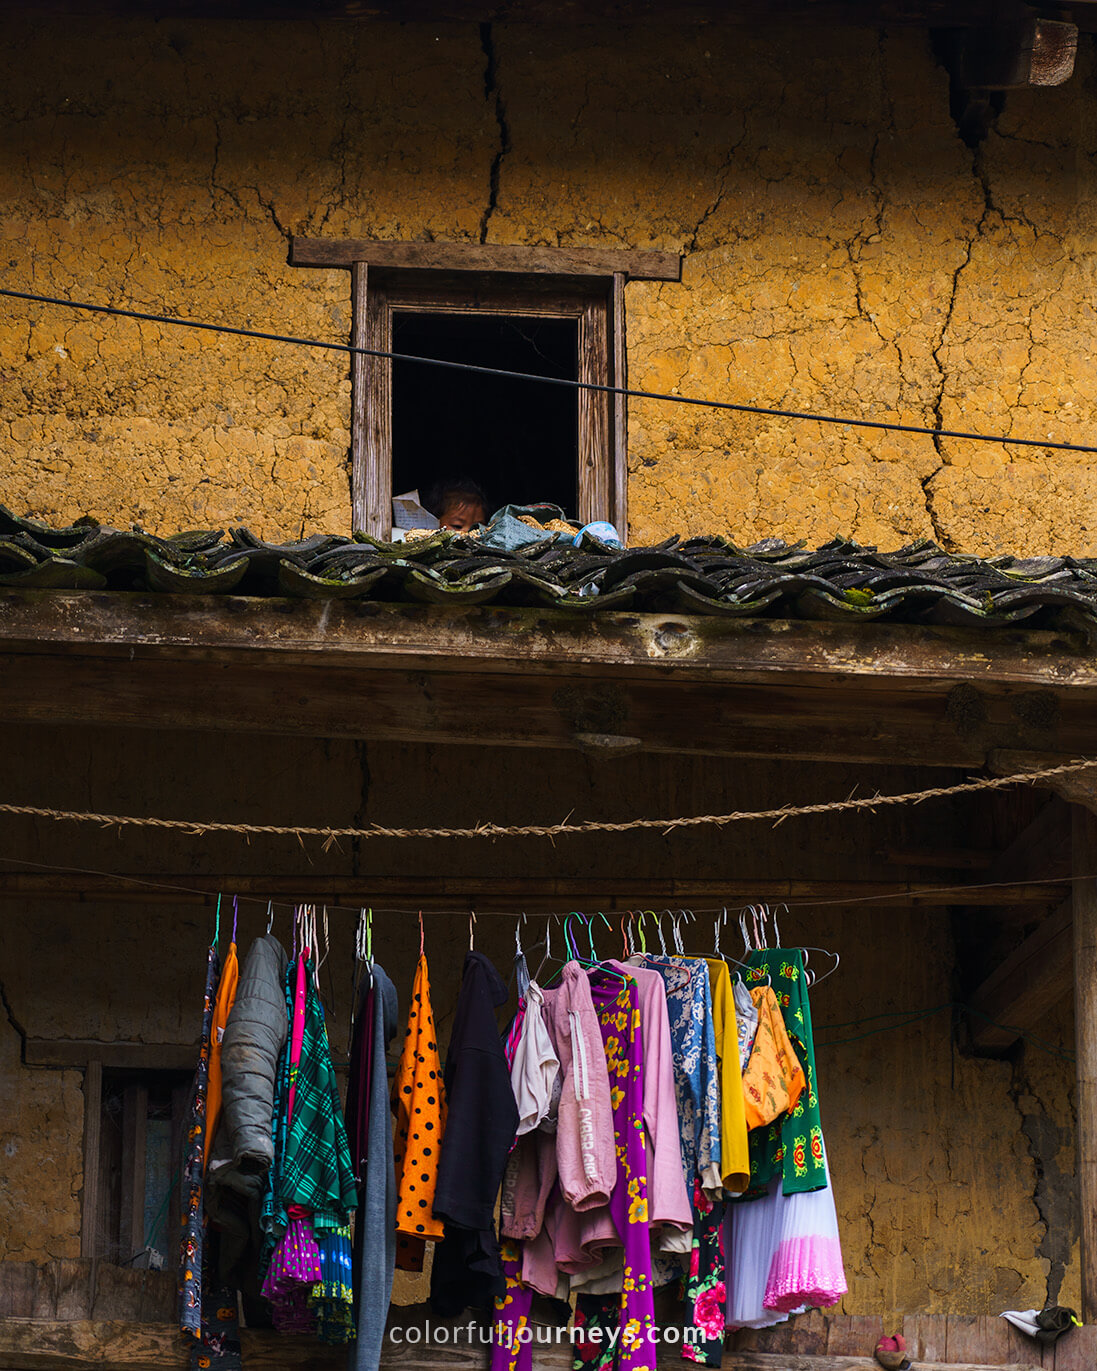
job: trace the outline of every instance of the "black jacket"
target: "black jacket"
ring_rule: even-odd
[[[447,1107],[433,1213],[445,1223],[445,1236],[435,1253],[430,1296],[438,1314],[457,1313],[467,1305],[482,1306],[503,1289],[502,1271],[494,1229],[494,1209],[505,1165],[518,1125],[518,1114],[495,1012],[509,998],[506,986],[490,961],[482,953],[471,951],[467,954],[444,1073]]]

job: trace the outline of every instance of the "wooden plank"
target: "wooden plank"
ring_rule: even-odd
[[[1046,1014],[1072,989],[1072,900],[1069,896],[989,975],[971,997],[970,1031],[973,1046],[980,1051],[1003,1050],[1012,1044],[1022,1032],[1035,1028]]]
[[[34,1305],[34,1292],[38,1277],[38,1263],[23,1261],[0,1261],[0,1319],[12,1317],[32,1317]]]
[[[581,523],[613,518],[613,467],[611,397],[607,392],[585,389],[578,393],[578,510]],[[578,360],[579,379],[589,385],[610,385],[612,376],[606,300],[585,302],[579,321]]]
[[[943,888],[939,883],[801,879],[769,876],[682,878],[638,878],[628,873],[595,877],[512,877],[351,875],[311,872],[294,875],[215,874],[151,872],[108,876],[1,872],[0,898],[77,900],[83,902],[210,903],[222,889],[246,898],[285,901],[368,903],[368,898],[407,898],[426,909],[464,907],[471,903],[486,915],[538,908],[558,909],[561,903],[603,907],[606,911],[643,907],[690,907],[700,904],[731,904],[753,900],[807,907],[849,903],[862,906],[862,914],[887,921],[894,909],[939,908],[954,904],[995,907],[999,900],[1038,909],[1043,901],[1061,899],[1065,886],[1026,886],[979,889],[955,884]],[[183,1070],[193,1066],[193,1048],[175,1044],[166,1049],[163,1061]],[[69,1049],[62,1039],[48,1049],[56,1065],[63,1065]],[[128,1045],[121,1045],[122,1061]]]
[[[40,1265],[34,1292],[33,1315],[35,1320],[63,1320],[86,1319],[92,1303],[92,1281],[94,1261],[86,1258],[72,1259],[56,1259]]]
[[[1074,806],[1072,832],[1074,960],[1077,1100],[1076,1157],[1081,1246],[1081,1316],[1084,1323],[1097,1322],[1097,879],[1097,816],[1083,806]]]
[[[827,1347],[829,1357],[844,1356],[867,1357],[871,1361],[874,1347],[884,1332],[882,1317],[876,1316],[849,1315],[833,1315],[830,1320]]]
[[[587,750],[592,734],[614,735],[639,750],[701,756],[725,756],[958,767],[982,766],[984,747],[955,738],[940,696],[864,689],[856,710],[849,709],[849,692],[831,684],[808,686],[709,685],[696,681],[584,677],[569,684],[531,670],[524,675],[373,671],[333,665],[318,673],[313,666],[175,661],[142,655],[121,663],[115,658],[16,653],[0,673],[0,710],[8,720],[186,728],[321,737]],[[1062,725],[1060,761],[1097,751],[1097,710],[1088,708]]]
[[[189,1365],[190,1345],[172,1324],[137,1324],[114,1321],[9,1319],[0,1322],[0,1366],[7,1371],[59,1371],[63,1368],[100,1368],[104,1371],[152,1371]],[[310,1338],[282,1336],[257,1330],[240,1330],[244,1364],[252,1371],[291,1371],[298,1366],[313,1371],[336,1371],[346,1365],[346,1349],[327,1348]],[[382,1368],[421,1368],[425,1371],[481,1370],[487,1366],[487,1349],[477,1343],[440,1346],[395,1344],[386,1339],[381,1361]],[[880,1371],[872,1357],[736,1351],[724,1354],[724,1371]],[[534,1365],[547,1371],[570,1371],[571,1349],[565,1344],[534,1348]],[[682,1366],[680,1355],[675,1347],[661,1348],[657,1365],[665,1371]],[[928,1371],[975,1371],[973,1364],[939,1363],[921,1364]],[[1039,1371],[1036,1363],[1004,1365],[998,1371]]]
[[[172,1270],[157,1271],[116,1265],[106,1262],[97,1262],[94,1296],[91,1311],[92,1320],[150,1323],[170,1322],[177,1304],[176,1275]]]
[[[915,1364],[929,1366],[943,1362],[946,1354],[947,1332],[947,1315],[904,1315],[902,1331],[908,1347],[908,1356]]]
[[[1034,818],[996,859],[991,866],[990,880],[1015,881],[1056,874],[1060,868],[1065,871],[1069,868],[1071,823],[1070,810],[1067,804],[1057,796],[1051,795]]]
[[[613,399],[612,510],[611,518],[623,541],[628,542],[627,488],[628,484],[628,398],[617,394]],[[620,390],[628,387],[626,318],[625,303],[626,273],[614,272],[611,300],[612,366],[612,384]]]
[[[998,1365],[1005,1359],[1006,1343],[1004,1336],[994,1338],[994,1347],[991,1346],[991,1334],[986,1318],[975,1315],[949,1315],[947,1319],[946,1336],[946,1359],[952,1362],[968,1362],[980,1365]]]
[[[123,1118],[120,1245],[126,1260],[133,1260],[144,1248],[144,1209],[146,1170],[148,1088],[137,1083],[126,1087],[123,1093]]]
[[[1097,1325],[1088,1324],[1064,1334],[1053,1346],[1054,1356],[1054,1371],[1092,1371],[1097,1365]],[[1048,1367],[1052,1364],[1045,1359],[1044,1366]]]
[[[126,1322],[79,1320],[62,1321],[37,1319],[29,1320],[10,1319],[0,1322],[0,1366],[6,1371],[52,1371],[72,1367],[102,1368],[106,1371],[157,1371],[161,1368],[184,1368],[190,1365],[190,1349],[174,1324],[137,1324]]]
[[[379,458],[372,440],[370,425],[370,379],[378,360],[361,354],[351,354],[351,481],[352,525],[355,531],[363,531],[377,537],[388,537],[389,529],[379,526],[375,517],[381,497],[378,487],[380,483]],[[369,312],[368,269],[365,263],[355,263],[352,268],[352,309],[351,340],[352,346],[365,348],[372,347],[369,336]]]
[[[1007,1321],[1002,1319],[1006,1329],[1006,1355],[1004,1360],[1017,1362],[1029,1359],[1045,1368],[1052,1368],[1054,1363],[1054,1349],[1044,1347],[1034,1339],[1026,1335]]]
[[[293,236],[290,248],[291,266],[352,268],[357,263],[390,270],[414,270],[593,276],[611,277],[618,272],[632,279],[680,281],[682,257],[673,253],[591,247],[557,248],[463,242],[391,242],[360,239],[330,239]]]
[[[8,658],[0,675],[0,716],[10,721],[117,725],[132,728],[177,728],[378,741],[589,750],[591,735],[607,735],[638,751],[709,757],[725,756],[951,768],[981,766],[985,751],[956,739],[939,698],[869,692],[857,710],[849,710],[849,695],[840,688],[704,685],[698,682],[591,679],[566,684],[540,674],[471,676],[460,672],[379,672],[350,668],[277,667],[139,658],[123,662],[110,658],[19,654]],[[1097,713],[1088,718],[1086,742],[1097,752]]]
[[[705,681],[794,685],[829,677],[849,690],[866,682],[879,691],[893,685],[936,692],[958,680],[1008,687],[1054,686],[1062,704],[1077,691],[1086,710],[1097,696],[1097,660],[1080,636],[1045,632],[983,632],[889,624],[845,625],[784,620],[722,620],[714,617],[607,612],[589,616],[549,609],[426,606],[350,601],[119,592],[19,591],[0,589],[0,648],[42,653],[47,645],[67,652],[170,657],[196,653],[206,661],[322,662],[324,668],[366,662],[373,668],[419,670],[444,664],[444,669],[526,673],[535,665],[547,674],[701,678]],[[1023,766],[1026,758],[1015,754],[1009,760]]]
[[[27,1038],[25,1062],[27,1066],[50,1068],[78,1068],[86,1065],[90,1074],[93,1067],[101,1074],[102,1068],[144,1070],[193,1070],[197,1062],[198,1045],[118,1042],[114,1041]]]
[[[83,1186],[81,1208],[81,1256],[88,1258],[95,1256],[97,1251],[97,1236],[100,1210],[99,1187],[101,1123],[102,1115],[102,1060],[96,1051],[90,1050],[80,1059],[75,1058],[64,1064],[72,1066],[85,1065],[84,1085]]]
[[[806,1313],[792,1317],[788,1324],[783,1326],[786,1331],[785,1349],[792,1354],[820,1356],[828,1352],[828,1325],[826,1317],[821,1310],[812,1310]]]

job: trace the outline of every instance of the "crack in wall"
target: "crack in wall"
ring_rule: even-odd
[[[691,237],[685,245],[684,251],[688,254],[697,251],[700,233],[707,222],[719,209],[724,199],[736,154],[746,138],[745,127],[740,138],[730,146],[718,175],[716,194],[701,214]],[[733,226],[731,232],[737,241],[740,236]]]
[[[20,1039],[20,1063],[25,1065],[26,1057],[27,1031],[15,1014],[14,1009],[8,997],[4,983],[0,981],[0,1004],[3,1008],[9,1023]]]
[[[489,22],[479,25],[481,45],[485,58],[484,91],[485,102],[493,102],[494,112],[499,138],[499,145],[493,157],[489,173],[489,187],[487,204],[479,223],[479,243],[486,243],[490,222],[498,203],[501,170],[504,159],[511,149],[511,139],[505,104],[498,81],[498,62],[494,39],[493,25]]]
[[[971,263],[976,244],[983,235],[990,214],[997,211],[993,203],[988,176],[983,161],[981,144],[972,152],[972,174],[981,186],[984,202],[983,210],[967,242],[963,257],[953,271],[945,314],[937,344],[929,351],[940,380],[931,406],[934,427],[939,429],[945,427],[943,409],[948,379],[943,354],[950,333],[962,276]],[[934,507],[933,481],[949,463],[941,437],[935,436],[932,441],[939,460],[937,467],[919,482],[925,496],[925,505],[937,542],[947,550],[954,550],[953,542],[939,524]]]
[[[1021,1120],[1021,1128],[1035,1172],[1035,1182],[1032,1199],[1044,1231],[1035,1253],[1048,1264],[1045,1304],[1050,1306],[1058,1301],[1063,1280],[1071,1259],[1078,1226],[1074,1175],[1063,1173],[1057,1161],[1058,1151],[1072,1138],[1072,1130],[1057,1124],[1034,1093],[1024,1067],[1024,1050],[1014,1058],[1012,1076],[1008,1092]]]

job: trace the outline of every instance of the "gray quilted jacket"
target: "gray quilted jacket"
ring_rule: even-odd
[[[268,1169],[273,1161],[272,1117],[278,1059],[289,1032],[285,990],[287,955],[278,940],[268,934],[256,940],[246,956],[234,1006],[224,1032],[221,1050],[222,1080],[222,1120],[216,1155],[230,1157],[234,1167],[250,1171]]]

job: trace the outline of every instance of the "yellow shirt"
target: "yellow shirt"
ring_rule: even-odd
[[[730,973],[727,964],[721,959],[707,958],[713,1009],[714,1030],[720,1077],[721,1119],[721,1170],[725,1189],[731,1194],[740,1194],[748,1188],[750,1167],[744,1097],[739,1052],[738,1031]]]

